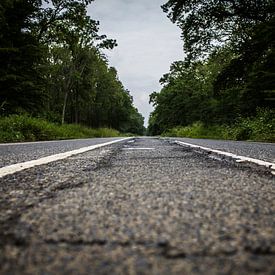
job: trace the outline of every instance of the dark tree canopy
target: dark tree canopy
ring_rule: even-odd
[[[42,63],[43,55],[43,51],[36,37],[32,35],[30,31],[32,19],[38,10],[39,7],[35,1],[27,0],[6,0],[1,2],[0,7],[0,88],[1,94],[0,101],[2,108],[8,113],[17,111],[21,109],[33,113],[37,112],[43,105],[44,93],[42,86],[42,78],[38,66]]]
[[[274,15],[275,9],[274,0],[247,0],[243,1],[233,0],[226,0],[222,1],[218,0],[170,0],[163,6],[163,10],[167,13],[169,18],[181,28],[185,51],[189,54],[190,58],[194,58],[204,53],[208,52],[215,46],[230,42],[237,48],[242,41],[247,41],[258,24],[268,22]]]
[[[51,0],[45,0],[46,3],[52,5],[41,7],[37,15],[35,22],[33,25],[33,32],[35,32],[39,40],[45,43],[53,42],[56,43],[67,43],[68,46],[78,44],[83,47],[85,46],[111,49],[116,46],[116,41],[112,39],[108,39],[105,35],[99,35],[99,22],[94,20],[89,16],[87,14],[87,5],[92,3],[93,0]]]

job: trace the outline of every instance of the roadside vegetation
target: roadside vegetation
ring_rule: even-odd
[[[1,140],[9,141],[18,140],[37,140],[44,139],[95,136],[110,136],[117,135],[118,131],[124,133],[144,134],[144,119],[134,106],[132,97],[129,91],[125,89],[119,78],[115,68],[109,66],[108,61],[103,51],[117,46],[116,41],[99,32],[99,22],[92,19],[87,13],[88,4],[92,4],[93,0],[2,0],[0,4],[0,61],[0,90]],[[73,126],[68,124],[83,125],[81,126]],[[9,122],[13,124],[8,126]]]
[[[8,117],[4,117],[0,118],[0,142],[13,142],[36,141],[50,140],[63,139],[84,138],[103,137],[115,137],[120,136],[120,133],[116,130],[108,128],[100,128],[94,129],[86,127],[81,125],[71,124],[62,124],[51,123],[43,119],[38,118],[34,118],[26,115],[12,115]]]
[[[169,18],[181,28],[186,58],[172,63],[170,71],[159,80],[163,87],[160,92],[153,92],[150,96],[150,101],[154,106],[154,110],[150,115],[148,131],[150,135],[184,136],[198,138],[217,138],[239,140],[275,141],[275,19],[274,15],[275,5],[273,0],[258,1],[256,6],[255,1],[188,1],[170,0],[162,6]]]
[[[265,142],[275,142],[275,119],[274,112],[263,110],[258,110],[258,114],[254,117],[248,118],[241,118],[236,122],[232,125],[207,125],[200,122],[193,123],[192,125],[183,127],[181,126],[170,129],[162,134],[162,136],[178,137],[201,138],[213,139],[236,140],[262,141]]]

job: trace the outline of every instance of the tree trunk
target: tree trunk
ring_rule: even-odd
[[[79,107],[78,92],[75,96],[75,119],[74,120],[75,124],[78,124],[78,117],[79,111]]]
[[[67,104],[68,92],[68,88],[65,93],[63,105],[62,115],[61,124],[63,125],[65,120],[65,116]]]

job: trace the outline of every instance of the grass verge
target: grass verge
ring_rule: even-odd
[[[101,137],[116,137],[121,135],[117,130],[106,128],[101,128],[95,129],[89,128],[79,125],[70,124],[60,125],[52,123],[42,119],[37,118],[33,118],[29,116],[25,115],[12,115],[8,117],[0,117],[0,142],[11,142],[34,141],[50,140],[65,139],[84,138]]]
[[[183,127],[180,126],[170,129],[161,135],[163,136],[172,137],[206,138],[211,139],[238,140],[258,141],[269,142],[275,142],[275,110],[268,110],[260,109],[255,117],[245,118],[240,118],[235,124],[231,125],[213,125],[207,126],[200,122],[197,122],[189,126]]]

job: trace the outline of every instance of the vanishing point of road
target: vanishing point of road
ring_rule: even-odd
[[[0,144],[0,274],[216,274],[275,274],[275,207],[274,176],[267,168],[275,162],[275,144],[183,139],[177,139],[183,144],[175,143],[175,139],[142,138],[114,139],[95,139],[14,144]],[[236,161],[193,147],[186,146],[187,143],[258,160],[268,164],[267,167],[248,165],[247,161]]]

